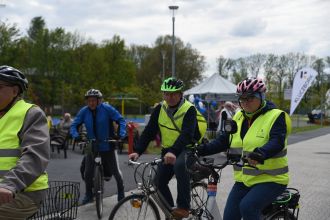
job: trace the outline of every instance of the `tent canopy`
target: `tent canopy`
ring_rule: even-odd
[[[217,73],[214,73],[213,75],[203,81],[203,82],[196,86],[190,89],[185,91],[184,94],[185,96],[192,95],[210,95],[214,97],[219,100],[232,101],[237,99],[235,95],[236,95],[236,85],[221,76]]]

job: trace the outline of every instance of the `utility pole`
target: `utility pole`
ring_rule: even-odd
[[[165,65],[166,51],[165,50],[161,50],[162,58],[162,81],[166,80],[165,79]]]
[[[180,7],[178,6],[169,6],[169,9],[173,11],[172,18],[172,28],[173,26],[172,33],[172,77],[176,78],[175,69],[175,31],[174,33],[175,28],[174,23],[175,25],[175,15],[174,17],[175,10],[176,10]]]

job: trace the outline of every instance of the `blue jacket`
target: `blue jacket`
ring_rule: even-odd
[[[116,122],[119,126],[119,136],[123,138],[126,134],[126,124],[125,120],[119,112],[115,108],[108,104],[102,103],[97,106],[96,110],[95,124],[95,128],[93,128],[93,113],[91,109],[86,106],[81,109],[76,116],[71,126],[70,131],[73,138],[80,136],[78,132],[77,127],[83,123],[85,126],[87,131],[87,135],[88,139],[95,139],[101,142],[98,147],[98,151],[109,151],[112,147],[110,143],[102,142],[102,141],[109,139],[114,138],[115,134],[114,131],[113,122]]]
[[[255,152],[261,153],[265,159],[270,158],[280,152],[285,146],[286,130],[285,116],[283,112],[276,120],[273,125],[270,132],[270,138],[268,142],[263,146],[255,149]],[[230,136],[227,134],[222,134],[218,138],[207,144],[201,145],[199,148],[199,155],[203,156],[210,155],[225,151],[230,147]],[[256,115],[253,119],[257,118],[261,114],[263,114],[268,111],[277,107],[271,102],[267,100],[266,106],[262,109],[260,113]],[[241,135],[242,140],[243,139],[248,130],[248,122],[246,118],[242,124]]]

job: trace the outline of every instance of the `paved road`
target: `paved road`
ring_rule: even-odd
[[[326,127],[317,130],[291,135],[288,142],[290,146],[288,152],[289,152],[291,176],[291,186],[299,188],[302,193],[301,212],[301,219],[310,220],[326,220],[330,219],[330,211],[329,207],[330,201],[330,171],[329,167],[330,151],[330,127]],[[81,196],[84,192],[84,185],[81,181],[79,170],[79,166],[82,156],[80,152],[70,152],[67,159],[63,159],[63,155],[54,154],[48,169],[49,176],[51,180],[68,180],[81,182]],[[219,206],[222,209],[231,185],[232,185],[231,169],[224,169],[222,176],[223,181],[221,185],[221,189],[217,197]],[[122,169],[125,182],[126,192],[135,188],[133,177],[133,169],[124,164],[127,160],[127,155],[119,155],[119,159]],[[95,216],[95,209],[93,205],[79,207],[79,219],[97,219],[90,216]],[[106,196],[112,196],[116,191],[116,184],[113,179],[106,183]],[[107,210],[111,210],[116,201],[115,196],[108,199],[108,205]],[[144,155],[145,160],[151,159],[155,157],[154,155]]]

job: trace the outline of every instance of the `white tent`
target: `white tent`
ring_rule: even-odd
[[[217,100],[232,101],[236,100],[237,98],[235,97],[236,91],[236,85],[221,76],[217,73],[214,73],[213,75],[203,81],[203,82],[196,86],[190,89],[185,91],[184,94],[185,96],[192,95],[205,95],[205,99],[212,98],[210,99],[216,98]]]

